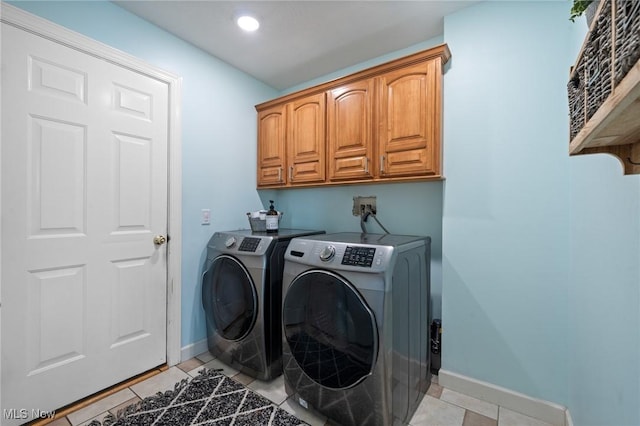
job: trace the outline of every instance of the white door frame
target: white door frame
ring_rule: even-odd
[[[181,350],[181,257],[182,245],[181,226],[182,186],[181,175],[181,92],[182,78],[148,64],[137,58],[44,19],[2,2],[0,6],[0,21],[76,50],[148,76],[167,84],[169,92],[168,167],[168,233],[170,240],[167,246],[167,346],[166,351],[167,363],[170,367],[180,362]],[[0,255],[0,273],[2,265]],[[0,279],[0,289],[2,284]]]

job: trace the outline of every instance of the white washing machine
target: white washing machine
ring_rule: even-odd
[[[339,233],[297,238],[291,241],[286,252],[283,280],[283,363],[286,392],[297,399],[301,405],[318,412],[344,426],[408,424],[430,384],[429,318],[430,282],[430,237],[350,233]]]
[[[323,231],[292,229],[279,229],[278,233],[255,232],[244,230],[217,232],[209,240],[204,274],[202,278],[202,301],[205,314],[209,351],[226,364],[248,375],[263,380],[270,380],[282,374],[281,329],[282,278],[285,251],[291,239],[300,236],[324,233]]]

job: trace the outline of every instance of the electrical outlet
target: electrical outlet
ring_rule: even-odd
[[[353,196],[353,205],[352,214],[355,216],[360,216],[367,212],[375,214],[377,213],[376,196]]]

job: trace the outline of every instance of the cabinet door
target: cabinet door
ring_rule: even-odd
[[[258,157],[257,180],[258,186],[265,186],[284,185],[286,181],[285,167],[286,153],[285,149],[286,125],[285,109],[284,105],[280,105],[258,112]]]
[[[290,184],[321,182],[325,181],[325,93],[315,94],[287,103],[288,125],[288,135],[287,139],[288,151],[288,176]]]
[[[372,106],[374,79],[367,79],[339,87],[328,92],[327,117],[329,160],[329,180],[365,179],[371,178],[372,136]]]
[[[440,58],[384,74],[379,77],[379,114],[380,114],[378,143],[379,155],[379,169],[381,177],[422,176],[427,175],[440,175],[440,102],[441,97],[439,81]]]

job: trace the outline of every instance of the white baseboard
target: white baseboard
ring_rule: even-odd
[[[203,353],[208,351],[208,345],[206,338],[191,344],[185,346],[181,348],[181,363]]]
[[[573,421],[570,414],[569,410],[567,407],[565,414],[565,426],[574,426]]]
[[[481,381],[446,370],[440,369],[438,374],[440,386],[485,401],[498,405],[548,423],[558,426],[572,426],[572,422],[568,423],[571,419],[566,407],[548,401],[537,399],[515,391],[486,382]]]

